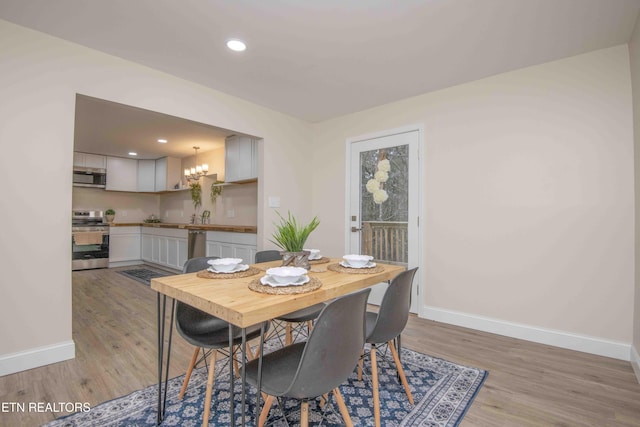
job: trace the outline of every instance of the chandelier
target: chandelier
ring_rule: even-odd
[[[187,180],[198,180],[202,176],[206,176],[208,172],[208,164],[198,165],[198,151],[200,147],[194,146],[195,154],[195,166],[188,169],[189,168],[184,169],[184,175]]]

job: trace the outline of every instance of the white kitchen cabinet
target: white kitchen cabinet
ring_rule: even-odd
[[[206,256],[217,256],[223,258],[241,258],[244,264],[251,264],[255,262],[255,256],[257,249],[257,235],[252,233],[220,232],[222,231],[207,231],[206,236]]]
[[[138,160],[137,177],[137,192],[155,192],[155,179],[156,161],[152,159],[153,160],[142,160]]]
[[[138,174],[137,170],[138,166],[138,161],[134,159],[107,156],[107,175],[106,190],[117,191],[126,191],[137,192],[137,184]]]
[[[102,169],[106,169],[106,156],[88,153],[78,152],[74,152],[73,163],[74,166],[90,168]]]
[[[142,237],[141,252],[142,260],[178,270],[182,270],[182,268],[187,259],[188,253],[188,233],[186,229],[173,229],[146,227],[142,227]]]
[[[139,226],[125,226],[121,227],[110,227],[109,256],[109,263],[110,267],[135,264],[140,262],[141,258],[141,234]]]
[[[258,164],[257,139],[251,137],[240,135],[230,135],[225,140],[225,182],[238,182],[254,180],[258,178]]]
[[[174,190],[176,185],[181,183],[182,175],[181,160],[177,158],[168,157],[165,157],[155,160],[155,192]]]

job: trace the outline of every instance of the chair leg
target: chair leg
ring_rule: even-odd
[[[333,391],[341,413],[344,421],[345,426],[349,427],[353,427],[353,424],[349,414],[348,411],[347,407],[341,394],[338,388],[335,388]]]
[[[185,376],[181,390],[179,394],[179,399],[183,399],[191,375],[197,360],[200,349],[199,347],[196,347],[193,354],[190,364],[185,375]]]
[[[263,427],[267,419],[269,412],[274,400],[274,396],[268,395],[265,400],[262,410],[260,414],[258,423],[258,427]]]
[[[252,351],[250,344],[247,341],[246,345],[246,349],[247,359],[250,361],[254,359],[256,357]]]
[[[358,381],[362,381],[363,364],[364,354],[364,347],[361,351],[361,355],[359,360],[358,363]]]
[[[216,357],[217,352],[212,350],[211,354],[212,354],[210,362],[206,391],[205,397],[202,427],[207,427],[209,419],[210,413],[210,407],[212,395],[212,391],[214,382],[214,378]]]
[[[300,427],[308,427],[309,409],[309,404],[307,400],[303,400],[301,403],[301,418],[300,423],[301,421]]]
[[[287,322],[286,326],[285,345],[291,345],[293,341],[292,336],[292,327],[290,322]]]
[[[397,351],[392,341],[388,341],[388,345],[391,350],[397,370],[406,393],[409,401],[413,406],[414,400],[411,393],[410,388],[403,370]]]
[[[378,376],[377,363],[376,350],[375,345],[372,344],[370,354],[371,354],[372,376],[374,404],[374,419],[376,427],[381,427],[380,404],[378,382]]]

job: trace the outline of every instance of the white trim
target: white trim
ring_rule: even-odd
[[[144,260],[134,260],[130,261],[123,261],[109,262],[108,268],[113,268],[124,267],[129,266],[140,265],[144,264]]]
[[[631,346],[631,363],[637,379],[640,384],[640,356],[637,350],[634,346]]]
[[[75,343],[71,340],[47,346],[39,347],[24,351],[0,356],[0,376],[3,376],[30,369],[75,358]]]
[[[631,345],[583,335],[513,323],[434,307],[425,306],[423,311],[427,319],[496,334],[554,346],[627,361],[631,360]]]

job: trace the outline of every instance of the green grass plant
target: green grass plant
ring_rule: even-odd
[[[279,212],[278,215],[280,218],[280,224],[276,224],[276,231],[272,234],[273,240],[270,241],[286,252],[301,252],[310,233],[316,229],[320,222],[317,217],[317,216],[312,219],[310,223],[304,226],[298,223],[295,217],[288,211],[288,218],[284,218]]]

